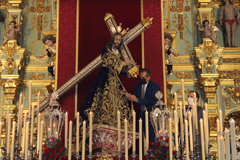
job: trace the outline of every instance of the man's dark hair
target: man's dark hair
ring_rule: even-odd
[[[139,73],[144,72],[146,72],[146,76],[149,77],[151,75],[150,71],[146,68],[142,68]]]
[[[14,23],[14,28],[16,28],[16,22],[14,21],[10,21],[10,23],[8,24]]]
[[[53,44],[56,43],[56,39],[52,36],[54,35],[49,34],[47,36],[46,34],[42,40],[43,44],[44,42],[44,45],[47,40],[51,40]]]
[[[191,91],[188,93],[194,93],[195,92],[196,94],[196,99],[197,97],[199,101],[199,93],[197,91]]]
[[[114,33],[111,40],[106,44],[106,48],[107,46],[111,51],[112,49],[112,45],[113,47],[115,37],[119,35],[120,35],[121,39],[121,44],[120,42],[119,48],[120,48],[123,42],[122,36],[121,33]]]
[[[170,33],[164,32],[164,39],[168,39],[172,41],[173,39]]]
[[[202,23],[202,24],[205,29],[205,22],[209,22],[208,23],[210,22],[208,20],[204,20]]]

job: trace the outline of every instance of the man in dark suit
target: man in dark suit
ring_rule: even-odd
[[[148,119],[149,125],[148,123],[149,129],[149,141],[155,142],[155,135],[152,124],[151,125],[150,118],[150,110],[151,112],[153,108],[154,110],[154,106],[158,100],[155,95],[160,89],[159,85],[154,82],[150,80],[150,72],[148,69],[144,68],[140,70],[139,79],[140,83],[136,84],[134,92],[134,93],[132,96],[130,93],[126,93],[126,97],[130,100],[131,100],[137,103],[140,107],[141,113],[140,113],[143,124],[143,130],[145,134],[145,111],[148,111]]]

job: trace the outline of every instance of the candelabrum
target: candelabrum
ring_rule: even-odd
[[[75,158],[78,160],[80,159],[80,157],[79,152],[76,152]]]
[[[176,156],[175,156],[177,160],[180,160],[181,159],[181,155],[180,151],[177,151]]]
[[[20,141],[18,140],[21,139],[21,135],[19,135],[19,131],[17,129],[15,132],[15,137],[16,141],[14,153],[14,160],[18,160],[20,157],[20,151],[22,150]]]
[[[89,152],[88,159],[91,160],[93,158],[92,153],[93,152]]]
[[[119,152],[118,150],[118,159],[121,160],[122,155],[120,150]]]
[[[210,151],[209,150],[212,146],[213,145],[208,145],[208,150],[207,150],[205,158],[206,160],[210,160],[211,158]]]
[[[180,142],[182,143],[180,146],[182,152],[181,159],[181,160],[185,160],[186,157],[184,155],[184,151],[185,147],[184,142]]]
[[[200,160],[200,156],[201,152],[200,151],[200,147],[199,142],[200,132],[196,131],[196,156],[198,160]]]
[[[133,159],[134,160],[136,159],[137,155],[135,151],[133,151],[132,155],[131,155]]]

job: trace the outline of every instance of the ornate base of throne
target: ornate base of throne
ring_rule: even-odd
[[[117,156],[118,154],[118,131],[116,127],[100,124],[93,130],[93,145],[92,147],[93,151],[93,155],[96,157],[100,157],[103,155],[113,156]],[[121,130],[121,153],[124,154],[125,148],[125,134],[124,130]],[[128,131],[128,137],[127,141],[128,145],[128,149],[130,149],[132,145],[133,139],[133,133],[132,131]],[[136,139],[138,139],[139,135],[136,131]]]

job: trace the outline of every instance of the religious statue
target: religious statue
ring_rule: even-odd
[[[36,55],[36,58],[43,58],[47,55],[49,58],[53,58],[50,61],[49,65],[48,66],[48,72],[52,75],[50,76],[55,76],[55,70],[56,66],[55,68],[56,54],[56,41],[54,37],[52,36],[54,35],[52,35],[48,34],[50,35],[45,35],[43,39],[42,38],[43,43],[47,45],[48,46],[48,50],[47,48],[43,55]]]
[[[5,44],[8,40],[12,39],[16,39],[18,33],[19,34],[21,35],[20,28],[19,24],[17,29],[16,30],[17,25],[16,27],[16,22],[15,21],[11,21],[10,24],[10,28],[9,29],[4,31],[3,34],[4,36],[5,34],[5,38],[2,44]]]
[[[233,5],[229,0],[223,0],[223,4],[221,8],[220,19],[220,25],[224,25],[226,33],[227,33],[227,39],[229,48],[230,47],[235,47],[235,35],[237,27],[238,21],[240,17],[239,10],[238,12],[237,6]],[[235,17],[235,12],[238,15],[236,16]]]
[[[216,43],[217,43],[217,41],[214,37],[212,33],[213,29],[210,27],[209,26],[209,21],[208,20],[204,20],[202,23],[202,24],[204,28],[200,28],[200,27],[199,23],[197,23],[199,30],[199,31],[203,31],[204,33],[204,38],[209,38]]]

